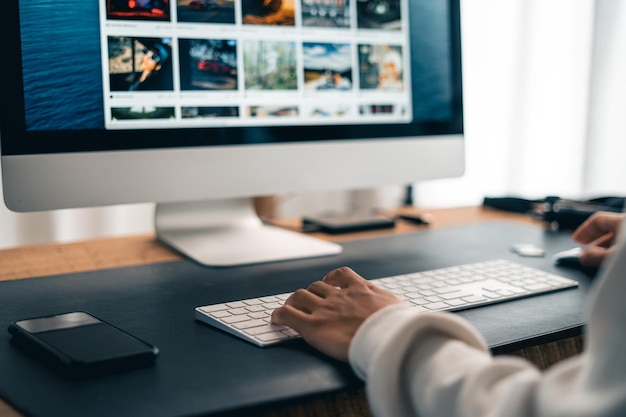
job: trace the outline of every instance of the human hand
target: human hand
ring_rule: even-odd
[[[351,269],[346,266],[329,272],[322,280],[314,282],[306,289],[300,289],[296,291],[288,298],[283,306],[275,309],[272,315],[272,323],[286,325],[299,332],[309,344],[326,354],[340,360],[347,361],[350,343],[359,326],[372,314],[385,306],[402,302],[396,296],[389,292],[364,279]]]
[[[607,212],[596,212],[591,216],[576,229],[573,235],[573,240],[584,246],[579,258],[581,265],[595,267],[600,265],[605,258],[615,250],[613,246],[624,218],[624,214]]]

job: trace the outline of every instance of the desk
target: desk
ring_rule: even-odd
[[[156,242],[153,235],[103,239],[76,243],[39,245],[9,249],[0,251],[0,280],[10,280],[121,267],[143,265],[180,259],[178,255]],[[532,220],[528,216],[502,212],[479,207],[430,210],[431,226],[417,226],[400,220],[394,229],[383,230],[336,236],[314,235],[322,238],[338,241],[367,237],[377,237],[392,234],[418,233],[425,228],[440,228],[491,220],[505,220],[544,227],[540,222]],[[351,392],[344,392],[326,395],[295,404],[285,404],[269,409],[259,410],[256,417],[332,415],[345,417],[370,415],[362,388]],[[512,353],[528,358],[542,368],[581,351],[582,343],[580,335],[542,345],[529,347]],[[4,402],[0,402],[0,416],[4,417],[21,415]],[[275,222],[284,227],[298,229],[298,221],[281,220]]]

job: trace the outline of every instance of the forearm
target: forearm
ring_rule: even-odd
[[[509,417],[534,416],[535,392],[541,377],[540,372],[528,362],[517,357],[507,356],[492,358],[488,352],[471,347],[462,340],[453,339],[448,335],[424,334],[419,339],[424,339],[424,343],[418,343],[414,353],[409,356],[408,362],[402,373],[402,379],[408,387],[414,410],[418,411],[420,416],[477,416]]]
[[[461,416],[493,414],[506,416],[533,415],[529,411],[535,387],[541,374],[529,363],[520,359],[507,357],[493,360],[481,336],[466,322],[454,314],[416,314],[408,308],[394,306],[382,310],[367,320],[357,333],[350,349],[350,360],[357,373],[367,381],[368,396],[372,410],[376,416]],[[499,407],[507,411],[498,414]]]

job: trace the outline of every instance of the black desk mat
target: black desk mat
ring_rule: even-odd
[[[269,348],[259,348],[194,320],[194,306],[292,291],[322,277],[332,268],[347,265],[368,278],[372,278],[498,258],[508,259],[573,278],[581,283],[580,288],[459,312],[482,332],[493,349],[502,352],[581,333],[586,297],[590,280],[583,272],[553,266],[550,255],[573,246],[569,233],[545,231],[535,226],[501,222],[488,222],[464,226],[430,230],[419,233],[345,242],[343,254],[337,256],[233,268],[205,268],[187,260],[133,267],[4,282],[0,283],[0,315],[7,325],[14,320],[77,310],[88,311],[158,346],[161,352],[155,367],[87,381],[70,381],[59,377],[20,352],[10,344],[8,331],[0,332],[0,396],[28,416],[177,416],[208,415],[357,387],[362,385],[346,364],[336,362],[314,351],[300,340]],[[522,258],[510,252],[509,246],[516,243],[534,243],[548,250],[545,258]]]

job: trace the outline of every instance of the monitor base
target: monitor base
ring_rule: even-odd
[[[256,214],[251,199],[231,199],[197,202],[171,203],[160,203],[156,205],[155,220],[155,227],[158,239],[162,242],[195,261],[206,266],[225,267],[299,259],[339,254],[343,250],[340,245],[301,234],[274,226],[264,225]]]

